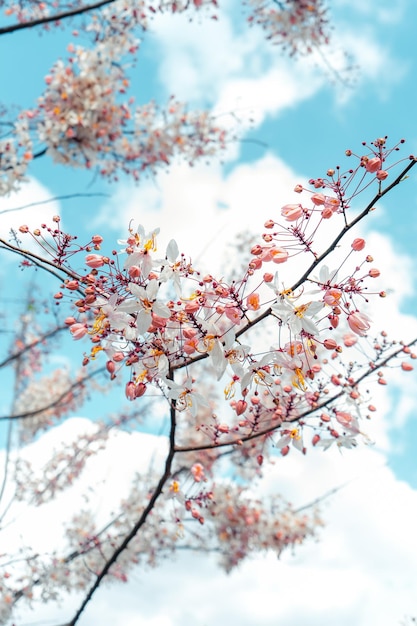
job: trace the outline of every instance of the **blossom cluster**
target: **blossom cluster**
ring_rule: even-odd
[[[249,23],[257,24],[261,26],[272,43],[280,46],[291,55],[307,54],[329,42],[329,27],[326,9],[322,0],[286,0],[274,3],[267,0],[248,0],[248,5],[250,9]]]
[[[248,492],[278,455],[287,456],[292,450],[305,454],[309,446],[355,448],[358,439],[369,442],[361,421],[375,413],[371,385],[387,385],[386,370],[391,364],[409,372],[416,355],[409,344],[392,342],[384,331],[371,338],[372,323],[365,306],[370,297],[385,298],[385,292],[371,286],[380,277],[364,238],[349,233],[393,184],[398,184],[417,160],[413,157],[388,187],[384,186],[392,171],[387,159],[399,147],[388,148],[385,137],[367,147],[367,155],[346,154],[356,165],[344,173],[339,168],[329,169],[325,178],[311,179],[308,186],[297,185],[295,192],[303,195],[303,202],[283,205],[265,224],[262,236],[248,247],[246,264],[233,281],[200,271],[172,239],[163,253],[158,252],[158,231],[130,224],[125,240],[119,240],[117,249],[106,249],[103,237],[96,233],[84,244],[61,228],[60,216],[34,230],[22,224],[19,234],[38,243],[37,264],[47,263],[63,278],[54,300],[72,338],[84,346],[83,364],[86,372],[101,360],[109,380],[122,382],[129,406],[142,408],[154,428],[160,406],[169,417],[165,470],[137,476],[127,497],[100,527],[86,506],[67,526],[67,552],[36,558],[26,551],[18,578],[3,578],[3,595],[12,606],[22,597],[31,598],[39,585],[44,601],[56,597],[61,589],[83,589],[95,579],[127,581],[131,567],[138,563],[156,565],[161,557],[180,548],[215,550],[227,571],[255,551],[270,550],[280,553],[314,535],[321,522],[315,511],[307,516],[272,498],[256,498]],[[19,498],[42,504],[57,495],[82,473],[88,459],[106,446],[108,431],[104,426],[97,433],[82,438],[52,456],[39,473],[23,458],[15,465]],[[359,214],[352,209],[359,192],[375,188],[375,196]],[[23,408],[44,394],[31,382],[22,391]],[[339,224],[337,236],[322,247],[318,234],[330,223]],[[341,243],[340,231],[350,237],[332,270],[327,259]],[[298,279],[283,279],[285,269],[296,266]],[[43,427],[42,416],[28,423],[28,431]],[[32,254],[26,245],[21,252],[29,261]],[[123,412],[118,423],[126,425]]]
[[[338,179],[312,181],[311,208],[287,204],[280,210],[283,221],[268,220],[262,243],[252,246],[249,262],[241,278],[231,282],[200,274],[172,240],[162,259],[156,255],[158,229],[147,233],[140,225],[137,230],[130,229],[126,240],[119,242],[124,248],[108,256],[101,254],[102,236],[94,235],[89,244],[72,250],[72,239],[58,228],[46,230],[56,243],[56,251],[49,252],[57,264],[69,268],[72,254],[85,253],[86,271],[66,279],[55,296],[59,303],[77,292],[75,303],[78,315],[67,317],[66,322],[74,339],[90,338],[91,349],[84,357],[84,366],[103,353],[110,378],[129,376],[125,386],[126,397],[132,401],[145,395],[151,387],[165,397],[178,413],[189,412],[212,445],[264,437],[272,431],[277,431],[276,446],[284,456],[293,447],[305,453],[304,431],[306,424],[316,431],[311,443],[328,446],[330,441],[351,448],[362,433],[358,420],[362,410],[367,410],[366,397],[360,390],[360,372],[373,361],[375,369],[393,345],[385,338],[370,347],[366,358],[352,364],[351,356],[344,360],[344,351],[353,349],[358,339],[367,335],[372,323],[363,308],[372,292],[366,284],[379,276],[371,255],[363,253],[367,243],[360,237],[353,239],[345,259],[332,271],[322,262],[317,277],[312,272],[321,259],[313,249],[312,231],[336,214],[346,221],[349,207],[347,193],[352,177],[343,185],[344,175],[339,174]],[[200,421],[201,412],[208,408],[207,397],[199,390],[199,379],[189,368],[205,358],[219,381],[225,377],[224,395],[233,410],[231,419],[216,416]],[[272,268],[291,261],[300,250],[310,253],[313,260],[301,287],[284,285]],[[373,181],[381,182],[379,175],[384,158],[383,154],[376,169],[372,164],[375,157],[361,158],[355,174],[361,176],[365,188]],[[258,343],[256,352],[246,340],[261,322],[276,342]],[[183,369],[187,371],[186,377],[174,379],[174,373]],[[332,188],[332,196],[316,190],[327,186]],[[32,234],[39,243],[42,238],[40,230]],[[351,256],[354,260],[353,269],[346,269]],[[28,235],[28,228],[23,226],[20,231]],[[385,296],[385,292],[376,291],[374,295]],[[181,450],[188,449],[184,441]]]
[[[38,379],[31,377],[28,383],[16,399],[14,410],[16,415],[24,417],[19,423],[21,440],[26,443],[31,440],[41,431],[46,430],[65,415],[75,410],[85,402],[86,389],[81,379],[77,381],[72,379],[67,370],[56,369],[53,373],[44,376]]]
[[[175,156],[182,156],[192,164],[199,158],[210,156],[224,148],[225,132],[207,112],[187,111],[186,106],[172,99],[161,109],[152,101],[142,106],[135,106],[133,98],[127,96],[130,83],[126,70],[133,60],[140,43],[136,31],[147,26],[146,12],[152,14],[155,9],[147,8],[131,0],[119,0],[91,17],[84,31],[92,37],[93,45],[89,47],[70,43],[68,47],[69,57],[67,61],[59,59],[45,78],[46,88],[38,100],[36,107],[22,111],[6,139],[0,140],[0,194],[7,194],[23,181],[29,160],[46,153],[56,162],[71,166],[97,169],[101,175],[115,180],[122,171],[137,180],[145,169],[154,172],[157,167],[166,167]],[[50,8],[48,3],[29,3],[23,11],[18,4],[15,8],[21,21],[31,19],[30,10],[47,15]],[[186,10],[188,3],[176,3],[175,10]],[[162,8],[174,11],[174,3],[164,3]],[[193,8],[200,9],[206,3],[198,1]]]

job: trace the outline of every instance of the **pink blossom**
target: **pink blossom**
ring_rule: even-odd
[[[323,205],[325,202],[325,198],[324,194],[320,193],[316,193],[311,196],[311,199],[314,205]]]
[[[360,251],[364,249],[365,245],[365,240],[361,238],[355,238],[351,245],[352,249],[356,251]]]
[[[378,157],[374,157],[372,158],[367,160],[365,166],[365,167],[368,172],[373,173],[377,172],[381,167],[382,163],[381,159]]]
[[[295,221],[302,217],[304,213],[303,207],[299,204],[288,204],[283,206],[281,210],[281,215],[288,221]]]
[[[355,333],[360,336],[365,336],[370,328],[370,321],[369,317],[365,314],[358,311],[348,314],[347,321],[351,330]]]
[[[381,181],[385,180],[388,176],[388,172],[384,170],[379,170],[376,174],[376,178]]]
[[[87,332],[87,328],[85,324],[77,323],[75,323],[70,326],[70,331],[72,335],[75,340],[78,340],[85,336]]]
[[[343,337],[343,341],[345,346],[347,347],[351,347],[357,343],[358,339],[356,335],[349,334],[345,334]]]
[[[257,293],[252,293],[247,297],[246,301],[246,305],[249,311],[250,310],[255,311],[259,310],[260,306],[260,301],[259,294]]]
[[[97,269],[103,266],[105,262],[104,258],[102,255],[94,254],[88,254],[85,259],[85,263],[90,267],[94,269]]]

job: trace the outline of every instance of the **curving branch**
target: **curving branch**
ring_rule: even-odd
[[[29,418],[42,413],[52,408],[59,406],[60,401],[64,399],[69,393],[78,387],[82,386],[86,381],[107,370],[105,367],[101,367],[86,376],[80,380],[76,381],[56,398],[51,402],[43,407],[22,413],[13,415],[6,415],[0,416],[0,421],[11,420],[20,420],[25,418]]]
[[[175,401],[171,403],[170,416],[169,450],[166,458],[164,471],[148,503],[137,522],[132,529],[107,562],[101,572],[98,574],[95,582],[89,591],[74,617],[66,626],[75,626],[84,610],[90,601],[103,580],[109,572],[110,569],[116,562],[121,553],[125,550],[145,523],[155,504],[162,493],[166,483],[171,476],[172,465],[176,451],[175,441],[176,433],[176,410]],[[171,370],[168,377],[172,379],[173,374]]]
[[[50,331],[46,333],[31,343],[25,346],[17,352],[12,354],[0,362],[0,369],[6,366],[15,360],[20,358],[25,352],[29,351],[53,336],[58,333],[68,328],[65,324],[57,327]]]

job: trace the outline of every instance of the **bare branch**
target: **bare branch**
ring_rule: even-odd
[[[131,531],[120,545],[114,552],[112,556],[106,563],[99,575],[98,575],[94,584],[89,591],[73,619],[68,624],[68,626],[75,626],[84,610],[112,566],[117,560],[121,553],[127,548],[129,544],[145,523],[157,500],[162,493],[165,484],[171,475],[172,465],[176,450],[175,444],[176,428],[176,409],[174,400],[171,405],[170,414],[169,450],[166,458],[164,471],[148,503],[139,519]],[[172,370],[169,376],[172,379]]]

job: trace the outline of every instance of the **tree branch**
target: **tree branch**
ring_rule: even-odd
[[[26,22],[22,22],[1,28],[0,29],[0,36],[21,30],[32,28],[40,25],[58,21],[85,13],[112,3],[117,0],[101,0],[91,4],[61,12],[56,14],[39,18]]]
[[[112,566],[117,560],[121,553],[125,550],[141,528],[144,525],[156,502],[162,493],[165,484],[171,475],[172,464],[176,450],[175,442],[176,430],[176,412],[175,401],[171,403],[170,416],[170,420],[171,424],[169,438],[169,450],[166,458],[164,471],[148,503],[139,519],[133,528],[113,554],[97,577],[95,582],[89,591],[73,619],[69,622],[67,626],[75,626],[84,610]],[[172,370],[167,377],[172,378]]]
[[[249,435],[237,437],[232,440],[222,442],[191,446],[178,446],[174,449],[176,453],[183,452],[192,452],[201,450],[205,450],[234,445],[238,446],[246,442],[259,437],[270,435],[281,427],[280,423],[274,426],[270,426],[266,429],[260,431]],[[384,366],[403,351],[405,347],[410,347],[417,344],[417,337],[409,343],[402,345],[400,348],[383,359],[374,363],[374,367],[370,368],[355,380],[349,387],[351,389],[359,384],[378,369]],[[285,421],[295,423],[327,407],[336,400],[346,394],[346,389],[343,389],[322,403],[301,413],[290,420]]]
[[[32,349],[47,339],[52,337],[59,332],[69,327],[65,325],[54,328],[54,329],[46,333],[31,343],[25,346],[16,353],[11,354],[11,355],[0,362],[0,369],[8,364],[13,361],[19,358],[26,352]]]

